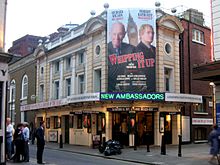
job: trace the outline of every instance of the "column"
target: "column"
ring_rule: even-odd
[[[77,94],[76,93],[76,84],[75,86],[76,80],[76,70],[75,72],[76,68],[76,57],[75,53],[72,57],[72,69],[71,84],[71,95]]]
[[[50,82],[49,89],[50,87],[49,92],[50,90],[49,100],[52,100],[53,98],[53,85],[52,81],[53,73],[53,65],[51,61],[50,66],[50,77],[49,84]]]
[[[64,90],[63,77],[63,68],[64,70],[63,66],[64,60],[63,57],[60,61],[59,70],[60,70],[60,74],[59,87],[59,98],[63,98],[65,89]]]

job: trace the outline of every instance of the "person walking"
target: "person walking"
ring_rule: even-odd
[[[220,135],[217,130],[218,128],[219,127],[215,124],[214,126],[213,124],[213,129],[210,133],[208,137],[208,141],[211,143],[210,152],[211,156],[212,154],[211,160],[210,158],[209,163],[214,163],[215,159],[216,156],[217,159],[219,163],[219,159],[217,154],[219,153],[219,135]]]
[[[37,163],[40,164],[45,164],[42,160],[44,148],[45,143],[44,134],[44,121],[41,121],[40,123],[40,127],[36,130],[37,146]]]
[[[28,126],[29,124],[26,122],[23,123],[24,127],[23,131],[24,139],[24,160],[25,162],[29,162],[29,138],[30,132]]]
[[[24,154],[24,143],[23,128],[23,124],[21,123],[20,122],[17,126],[16,131],[15,129],[14,137],[15,151],[15,155],[13,157],[14,162],[21,162],[22,160],[21,156],[22,158]]]
[[[7,160],[11,159],[12,151],[12,142],[13,136],[12,138],[13,132],[13,125],[11,124],[11,120],[12,119],[8,118],[6,120],[6,145],[7,143],[6,148],[6,157],[7,155],[6,160]]]

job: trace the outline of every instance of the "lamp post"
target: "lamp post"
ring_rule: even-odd
[[[211,81],[209,85],[212,87],[212,97],[213,111],[213,124],[216,124],[216,94],[215,96],[216,87],[214,83],[212,82]]]

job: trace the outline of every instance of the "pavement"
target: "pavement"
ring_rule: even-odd
[[[118,155],[104,156],[104,154],[99,153],[98,149],[94,149],[90,147],[86,146],[80,146],[67,144],[63,144],[63,148],[60,148],[59,144],[55,143],[47,143],[45,147],[46,148],[54,150],[59,150],[65,152],[70,152],[80,154],[85,154],[91,156],[99,157],[103,157],[109,159],[113,159],[130,162],[143,164],[154,165],[201,165],[218,164],[216,158],[216,161],[211,163],[208,162],[211,156],[209,154],[210,145],[206,143],[198,144],[188,144],[182,145],[181,150],[181,156],[182,157],[178,156],[178,145],[166,145],[166,153],[165,155],[161,155],[161,148],[157,146],[150,146],[150,152],[147,152],[147,147],[145,146],[137,147],[137,150],[134,150],[134,148],[126,147],[122,150],[122,154]],[[31,159],[29,163],[23,163],[27,165],[33,165],[37,163]],[[13,163],[8,162],[6,163],[10,165],[14,164],[18,164],[17,163]]]

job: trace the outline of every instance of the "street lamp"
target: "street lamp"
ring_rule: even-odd
[[[215,93],[216,87],[214,83],[212,82],[209,83],[209,84],[212,88],[212,97],[213,111],[213,124],[216,124],[216,97]]]

